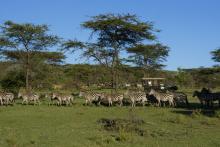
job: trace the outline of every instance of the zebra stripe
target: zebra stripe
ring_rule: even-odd
[[[104,100],[102,99],[107,99],[109,106],[112,106],[113,102],[118,102],[121,107],[123,104],[123,98],[124,98],[123,94],[120,94],[116,93],[114,94],[106,94],[102,95],[101,99]]]
[[[101,96],[103,95],[100,93],[95,92],[90,90],[91,91],[80,91],[79,96],[80,97],[84,97],[85,99],[85,101],[86,105],[90,104],[94,101],[99,101]]]
[[[34,103],[34,106],[37,102],[39,106],[40,104],[40,99],[39,101],[40,96],[38,94],[31,92],[19,92],[18,94],[18,98],[22,97],[23,101],[22,99],[22,104],[26,103],[27,104],[31,101],[35,102]]]
[[[146,101],[147,103],[147,97],[146,93],[142,92],[133,92],[135,93],[130,93],[129,96],[131,102],[131,106],[134,107],[135,107],[137,102],[143,103],[142,104],[144,107],[145,103]]]
[[[152,88],[149,94],[149,95],[153,95],[157,100],[158,102],[158,106],[161,106],[161,100],[163,102],[168,101],[170,106],[174,106],[174,95],[171,93],[162,93],[158,92],[153,89]]]
[[[9,103],[12,104],[14,100],[14,94],[12,93],[4,92],[0,92],[0,104],[3,105],[3,104],[8,105]]]
[[[57,105],[59,105],[66,104],[67,106],[72,104],[74,99],[75,98],[71,95],[67,94],[56,93],[52,93],[51,102],[56,101],[57,101]]]

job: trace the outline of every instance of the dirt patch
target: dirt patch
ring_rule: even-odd
[[[144,120],[140,119],[131,119],[133,120],[125,119],[113,119],[103,118],[97,121],[99,122],[97,123],[101,124],[103,128],[107,131],[112,131],[119,132],[124,131],[126,133],[135,133],[140,136],[144,136],[145,132],[144,130],[140,128],[142,124],[143,125],[145,123]]]

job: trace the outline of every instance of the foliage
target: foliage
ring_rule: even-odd
[[[49,29],[47,25],[36,25],[28,23],[22,24],[15,23],[11,21],[7,21],[2,25],[0,26],[1,30],[0,31],[0,47],[1,51],[5,52],[10,51],[14,51],[17,53],[14,57],[18,59],[18,55],[20,59],[16,61],[20,63],[21,63],[26,71],[25,75],[26,79],[26,89],[30,89],[30,82],[29,78],[30,78],[31,69],[33,65],[31,61],[32,57],[32,53],[36,51],[42,51],[46,50],[50,47],[52,47],[58,43],[60,39],[56,36],[48,34]]]
[[[101,14],[101,15],[90,17],[92,19],[81,24],[83,28],[91,30],[91,34],[90,36],[95,41],[83,43],[76,40],[72,41],[68,41],[63,44],[64,49],[77,48],[84,49],[83,56],[88,58],[92,58],[100,64],[110,68],[110,71],[112,75],[112,86],[117,89],[118,81],[118,69],[121,63],[120,55],[121,51],[133,46],[136,44],[146,40],[155,40],[156,38],[153,32],[157,31],[154,30],[152,22],[143,22],[135,15],[127,14],[123,15],[119,14],[115,15],[116,14]]]
[[[212,58],[215,62],[220,62],[220,48],[217,49],[211,52]]]
[[[0,82],[1,84],[1,86],[3,90],[11,92],[16,93],[19,91],[20,87],[24,87],[25,85],[25,81],[24,83],[25,79],[24,74],[21,70],[17,69],[19,70],[14,70],[8,71]]]
[[[161,69],[164,65],[160,63],[167,60],[166,59],[166,58],[168,55],[169,50],[168,47],[158,43],[157,44],[145,45],[141,44],[134,46],[136,47],[129,48],[127,49],[128,53],[132,53],[131,54],[129,57],[128,61],[133,63],[141,67],[148,72],[153,71],[151,70]]]

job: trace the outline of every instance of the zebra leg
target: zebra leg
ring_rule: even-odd
[[[3,105],[3,102],[1,98],[0,100],[0,104]]]
[[[131,102],[131,107],[133,107],[133,102]]]
[[[162,101],[162,105],[164,106],[161,107],[166,107],[166,101]],[[170,105],[170,104],[169,103],[169,105]]]
[[[144,108],[145,104],[145,101],[143,99],[142,101],[142,105]]]
[[[23,106],[24,103],[27,104],[27,100],[25,99],[23,99],[22,104]]]
[[[171,107],[174,107],[175,105],[173,101],[171,99]]]
[[[85,105],[88,105],[88,100],[86,98],[85,103]]]
[[[112,102],[108,101],[108,106],[110,107],[111,104],[110,103]]]
[[[124,106],[123,105],[123,103],[121,99],[120,101],[120,107]]]
[[[131,107],[134,107],[134,102],[135,101],[131,100]]]
[[[160,99],[158,102],[158,105],[160,108],[161,104]]]
[[[99,107],[101,104],[101,100],[99,100],[98,105]]]

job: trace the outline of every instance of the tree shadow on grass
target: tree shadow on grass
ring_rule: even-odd
[[[200,107],[202,106],[198,103],[190,103],[189,107],[183,108],[180,109],[182,110],[178,110],[178,109],[171,111],[174,113],[181,114],[189,116],[196,115],[202,115],[210,117],[216,117],[217,113],[215,112],[218,110],[220,110],[220,108],[218,106],[210,107]]]

